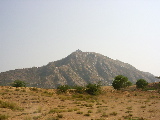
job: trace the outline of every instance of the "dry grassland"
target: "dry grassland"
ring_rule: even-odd
[[[8,87],[0,86],[0,120],[160,120],[160,94],[156,91],[140,91],[136,90],[120,91],[115,91],[110,87],[104,87],[103,90],[104,91],[102,95],[94,96],[83,94],[68,93],[64,94],[57,94],[55,89],[51,89],[29,88],[25,87],[20,88]]]

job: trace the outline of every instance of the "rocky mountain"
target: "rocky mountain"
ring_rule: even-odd
[[[91,52],[83,52],[79,50],[77,50],[65,58],[62,59],[54,62],[51,62],[44,66],[40,67],[36,67],[21,69],[12,70],[5,72],[0,73],[0,85],[7,85],[11,83],[15,80],[20,80],[24,81],[28,83],[28,86],[36,87],[49,88],[56,88],[57,86],[66,84],[71,85],[84,85],[87,83],[96,83],[100,81],[101,81],[102,84],[107,85],[111,85],[112,82],[115,76],[119,75],[123,75],[128,77],[131,82],[135,83],[137,79],[141,79],[141,78],[146,80],[149,82],[155,82],[156,78],[152,74],[140,71],[131,65],[120,61],[118,60],[114,60],[110,58],[97,53]]]

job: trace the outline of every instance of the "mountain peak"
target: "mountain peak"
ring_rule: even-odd
[[[83,52],[79,49],[74,52],[80,53],[78,52]]]
[[[151,74],[147,74],[143,72],[138,70],[132,66],[128,64],[124,63],[120,61],[114,60],[98,53],[92,52],[83,52],[79,49],[77,50],[66,57],[62,59],[57,61],[51,62],[45,66],[40,67],[35,69],[35,68],[16,70],[0,73],[0,84],[5,85],[11,83],[15,80],[19,79],[31,84],[29,86],[35,87],[50,88],[54,88],[60,85],[83,85],[87,83],[96,83],[100,81],[104,84],[107,85],[111,85],[112,82],[115,76],[119,75],[123,75],[127,77],[128,77],[131,82],[135,83],[137,79],[144,79],[148,81],[149,82],[154,82],[155,80],[154,76]]]

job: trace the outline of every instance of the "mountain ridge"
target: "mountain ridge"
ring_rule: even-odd
[[[149,82],[155,82],[155,78],[152,74],[145,72],[143,72],[137,69],[131,65],[127,63],[122,62],[118,60],[114,60],[106,56],[93,52],[83,52],[80,50],[76,50],[76,51],[72,53],[66,57],[60,60],[50,62],[46,65],[41,67],[36,67],[21,69],[12,70],[5,72],[0,73],[0,84],[5,85],[6,85],[12,82],[17,79],[24,81],[30,84],[28,85],[33,87],[52,88],[56,88],[57,86],[66,84],[71,85],[84,85],[88,83],[96,83],[100,81],[101,81],[103,85],[111,85],[112,82],[115,76],[119,75],[123,75],[128,77],[131,82],[135,83],[137,79],[145,79]]]

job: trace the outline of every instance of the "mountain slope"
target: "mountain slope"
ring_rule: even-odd
[[[152,74],[143,72],[138,70],[134,67],[126,63],[116,60],[114,60],[110,58],[97,53],[91,52],[83,52],[79,50],[77,50],[65,58],[57,61],[48,63],[46,66],[29,68],[23,69],[13,70],[1,73],[0,74],[0,84],[5,85],[12,82],[17,79],[25,81],[30,84],[27,85],[30,86],[48,88],[54,88],[60,85],[66,84],[71,85],[83,85],[87,83],[96,83],[100,81],[105,85],[110,85],[112,82],[114,77],[118,75],[123,75],[128,77],[131,82],[135,83],[137,79],[141,79],[142,78],[148,81],[149,82],[155,82],[155,78]]]

